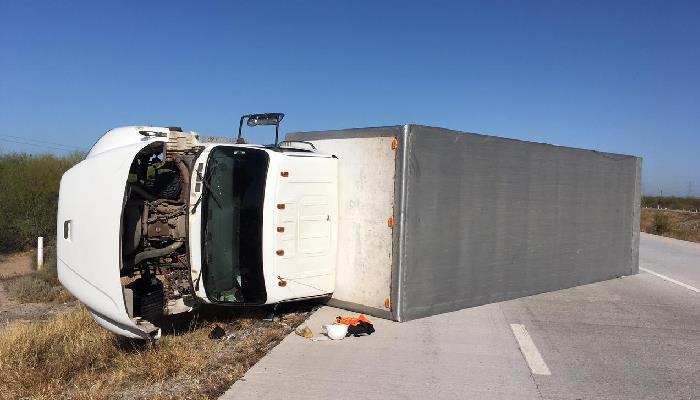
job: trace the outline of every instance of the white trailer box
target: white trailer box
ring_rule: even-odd
[[[286,141],[309,141],[320,151],[338,157],[339,211],[336,287],[330,304],[400,322],[459,309],[551,291],[638,273],[638,259],[641,158],[522,141],[415,125],[287,134]]]

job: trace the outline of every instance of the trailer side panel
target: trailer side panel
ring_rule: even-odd
[[[403,190],[404,232],[399,283],[398,320],[408,320],[478,305],[551,291],[637,273],[638,265],[640,158],[541,144],[411,125],[402,141],[408,147]]]

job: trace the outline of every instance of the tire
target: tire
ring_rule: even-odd
[[[157,195],[157,197],[172,200],[178,198],[181,190],[181,184],[179,174],[170,170],[169,172],[160,173],[156,176],[154,186],[154,191]]]

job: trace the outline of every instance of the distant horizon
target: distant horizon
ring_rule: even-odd
[[[54,146],[59,143],[49,144],[50,143],[42,144],[38,142],[28,145],[47,149],[42,151],[6,151],[2,146],[3,139],[0,137],[0,156],[12,154],[29,154],[38,156],[48,154],[59,156],[68,155],[72,153],[87,153],[92,145],[83,149],[59,149]],[[649,197],[654,197],[658,196],[663,197],[700,198],[700,194],[695,193],[695,182],[688,186],[691,190],[685,194],[664,194],[662,189],[656,192],[645,191],[644,182],[642,182],[642,196]],[[206,136],[235,138],[235,131],[228,135],[218,135],[187,128],[181,127],[185,130],[191,130]],[[461,132],[491,136],[495,136],[524,141],[533,142],[525,139],[515,139],[497,135],[478,132],[469,132],[464,130]],[[595,149],[587,149],[568,146],[563,146],[566,147],[585,150],[600,151]],[[284,137],[285,132],[282,128],[280,131],[280,138]],[[142,125],[133,124],[124,126],[154,126],[152,125]],[[550,145],[561,146],[553,143],[535,142]],[[366,127],[350,127],[341,129],[345,129],[366,128]],[[611,153],[609,154],[619,154],[633,156],[633,154]],[[95,142],[98,138],[102,135],[95,137]],[[28,138],[27,143],[33,141]],[[406,124],[397,124],[401,126]],[[422,124],[414,124],[417,125],[424,125]]]
[[[137,124],[181,127],[211,135],[234,135],[240,115],[252,112],[286,112],[283,132],[321,130],[414,123],[516,139],[643,157],[642,184],[644,194],[700,195],[700,112],[700,51],[700,2],[686,1],[638,3],[633,1],[570,3],[550,1],[517,2],[513,1],[425,4],[408,2],[297,5],[284,2],[243,4],[215,1],[202,5],[184,1],[99,3],[79,0],[68,5],[46,1],[14,2],[0,0],[0,77],[0,152],[87,151],[102,133],[114,127]],[[271,134],[264,130],[250,135],[253,142],[267,142]],[[274,10],[252,18],[248,10]]]

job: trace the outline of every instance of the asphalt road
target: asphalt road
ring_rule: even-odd
[[[651,235],[642,233],[640,240],[640,268],[648,270],[685,283],[697,289],[700,289],[700,244]]]
[[[336,342],[307,340],[292,334],[258,363],[224,395],[224,399],[516,399],[700,399],[700,292],[700,245],[642,234],[640,248],[640,266],[648,271],[638,275],[435,316],[400,324],[382,320],[374,320],[377,332],[370,337],[350,338]],[[309,325],[316,334],[337,315],[348,315],[345,311],[324,306],[310,318]]]

